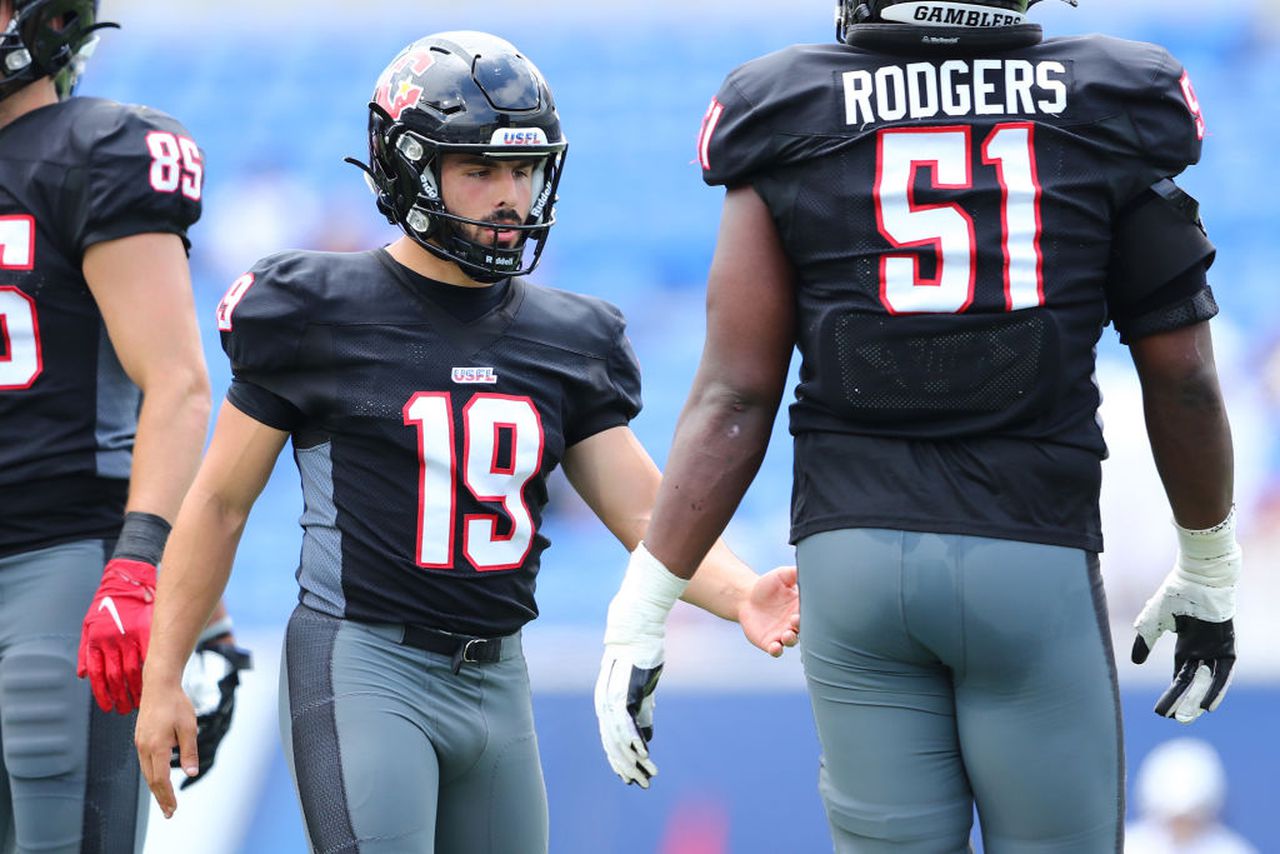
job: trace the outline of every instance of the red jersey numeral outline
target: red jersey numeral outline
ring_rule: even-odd
[[[470,513],[462,517],[462,554],[477,572],[517,569],[523,565],[532,547],[537,529],[524,495],[526,485],[541,469],[546,440],[539,411],[529,397],[480,392],[471,394],[462,411],[463,440],[460,460],[454,429],[453,392],[415,392],[402,408],[404,425],[417,429],[418,478],[417,527],[414,558],[418,566],[427,569],[450,569],[456,567],[457,490],[463,486],[481,503],[500,503],[509,525],[506,534],[498,534],[500,513]],[[511,456],[507,465],[500,465],[497,456],[498,439],[503,431],[511,434]]]
[[[1180,87],[1189,111],[1193,119],[1198,139],[1203,140],[1206,133],[1206,125],[1201,106],[1190,78],[1188,71],[1184,70],[1179,80]]]
[[[151,131],[146,136],[146,145],[152,157],[149,179],[152,190],[164,193],[174,193],[180,189],[183,196],[194,201],[199,201],[202,195],[203,163],[199,148],[191,138],[164,131]]]
[[[713,97],[702,120],[698,141],[698,162],[703,170],[710,170],[709,150],[711,139],[723,114],[724,106],[717,99]]]
[[[887,128],[877,132],[877,156],[874,203],[878,230],[892,248],[931,248],[938,262],[934,277],[926,279],[920,275],[921,252],[888,253],[881,257],[879,290],[882,304],[890,314],[965,312],[973,302],[977,275],[976,231],[972,217],[955,202],[919,206],[914,199],[917,172],[921,166],[931,168],[935,190],[971,189],[973,148],[970,125],[920,128]],[[1034,126],[1027,122],[997,123],[981,144],[982,165],[994,168],[1001,193],[1002,274],[1005,311],[1013,311],[1045,304],[1042,239],[1042,192],[1034,145]],[[963,264],[966,256],[969,264],[966,294],[957,286],[943,289],[945,265],[950,261]],[[911,259],[912,266],[909,271],[894,259]],[[938,178],[943,170],[953,179],[948,183]],[[954,214],[949,220],[935,213],[948,210]],[[897,139],[911,139],[910,144],[890,144]],[[956,180],[963,169],[965,180]]]
[[[233,317],[234,311],[255,281],[254,273],[245,273],[234,281],[230,286],[219,303],[216,310],[216,320],[219,331],[226,332],[233,332]]]
[[[0,391],[23,390],[30,388],[43,372],[43,356],[36,301],[15,285],[0,285]],[[35,265],[36,227],[34,217],[28,214],[0,215],[0,270],[31,271]]]

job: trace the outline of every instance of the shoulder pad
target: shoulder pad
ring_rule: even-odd
[[[625,332],[625,321],[620,310],[607,301],[591,296],[537,286],[527,286],[522,316],[521,334],[534,336],[550,346],[587,355],[590,360],[578,359],[582,367],[568,389],[565,437],[567,445],[572,445],[600,431],[629,423],[642,408],[639,364]]]
[[[625,321],[621,312],[615,305],[597,297],[525,282],[525,301],[520,313],[526,322],[522,327],[522,333],[539,339],[552,346],[567,347],[592,356],[604,357],[615,347],[625,328]]]
[[[1104,125],[1120,149],[1145,161],[1150,167],[1153,178],[1174,176],[1199,160],[1205,131],[1203,114],[1188,73],[1178,61],[1159,45],[1098,35],[1052,41],[1069,49],[1074,59],[1074,74],[1079,95],[1111,117]]]
[[[804,125],[806,108],[827,104],[827,99],[813,90],[830,84],[830,76],[806,73],[804,66],[820,60],[821,47],[793,46],[745,63],[730,73],[706,111],[699,134],[697,156],[705,182],[711,185],[730,185],[743,182],[756,172],[779,164],[779,159],[785,155],[787,142],[777,131],[783,125],[793,133],[792,142],[802,140],[795,131]]]
[[[164,113],[140,106],[122,104],[102,99],[71,99],[80,103],[72,125],[73,145],[83,153],[84,173],[80,189],[83,223],[75,242],[81,251],[95,243],[141,233],[156,232],[177,234],[189,246],[186,231],[200,217],[204,174],[203,154],[187,130],[177,121]]]
[[[315,278],[322,275],[310,253],[293,251],[281,253],[262,259],[246,273],[233,282],[217,307],[216,316],[223,349],[230,359],[233,372],[239,375],[286,370],[295,366],[303,333],[306,328]]]

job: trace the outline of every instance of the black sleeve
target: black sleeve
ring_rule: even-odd
[[[573,413],[566,424],[566,446],[571,446],[604,430],[628,424],[642,408],[640,372],[638,361],[623,329],[619,327],[615,345],[598,371],[592,371],[587,386],[579,391]]]
[[[234,381],[228,397],[241,410],[265,424],[282,429],[293,429],[292,414],[307,412],[302,388],[304,367],[299,357],[307,323],[307,267],[292,252],[263,259],[233,283],[217,309],[217,321],[223,349],[230,360]],[[261,392],[265,392],[288,406],[265,399]]]
[[[1064,41],[1074,57],[1075,103],[1090,116],[1090,131],[1098,144],[1114,154],[1116,203],[1121,206],[1130,204],[1159,180],[1178,175],[1200,160],[1205,132],[1204,118],[1189,75],[1178,60],[1160,45],[1095,35]]]
[[[89,161],[78,202],[79,226],[73,238],[76,249],[81,252],[96,243],[142,233],[174,233],[189,247],[187,229],[200,218],[203,187],[203,155],[184,127],[170,116],[145,108],[103,102],[102,106],[85,114],[77,133],[85,135]]]
[[[768,126],[765,113],[748,100],[741,87],[744,70],[738,69],[727,77],[705,113],[698,141],[698,161],[702,169],[704,182],[710,185],[734,186],[747,182],[753,174],[771,163],[775,154],[773,136]]]
[[[1206,280],[1206,271],[1213,262],[1216,252],[1201,223],[1196,201],[1166,178],[1140,196],[1119,215],[1113,230],[1111,258],[1106,286],[1108,310],[1123,341],[1209,319],[1218,312]]]
[[[1218,306],[1206,279],[1204,265],[1198,264],[1171,281],[1162,289],[1129,309],[1125,315],[1115,315],[1113,320],[1122,343],[1129,344],[1134,340],[1154,334],[1182,328],[1211,319],[1218,314]]]
[[[260,386],[256,385],[244,378],[235,376],[226,396],[229,402],[244,414],[269,427],[288,432],[292,432],[302,426],[305,420],[304,414],[289,401]]]
[[[1205,129],[1203,114],[1188,73],[1179,61],[1161,47],[1149,44],[1149,57],[1142,57],[1152,65],[1151,85],[1141,100],[1129,106],[1128,115],[1136,133],[1139,149],[1154,168],[1162,175],[1176,175],[1200,159]]]

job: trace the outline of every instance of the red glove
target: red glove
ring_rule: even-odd
[[[76,675],[89,678],[94,697],[102,709],[127,714],[137,708],[141,696],[142,666],[149,641],[157,573],[156,566],[142,561],[124,558],[114,558],[106,564],[101,582],[83,622]]]

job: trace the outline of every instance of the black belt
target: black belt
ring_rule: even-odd
[[[455,674],[459,673],[463,663],[492,663],[500,660],[503,638],[482,638],[460,635],[415,625],[405,624],[402,644],[452,657],[452,669]]]

